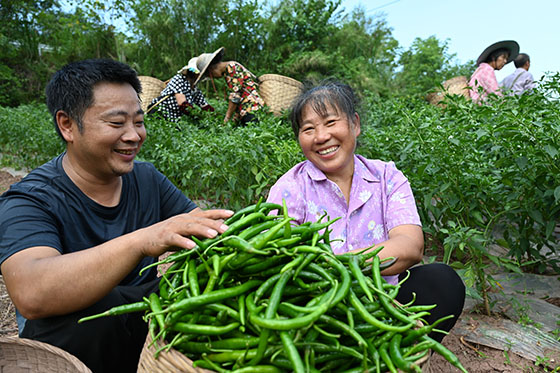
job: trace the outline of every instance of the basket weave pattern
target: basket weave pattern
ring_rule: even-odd
[[[159,339],[156,343],[152,344],[152,339],[149,332],[140,357],[137,373],[180,373],[213,373],[215,372],[205,369],[197,368],[192,366],[192,361],[182,353],[172,348],[168,350],[164,348],[155,358],[155,352],[164,346]]]
[[[162,341],[158,341],[154,344],[149,332],[141,353],[137,373],[215,373],[214,371],[195,367],[192,366],[193,361],[177,350],[173,348],[161,350],[156,359],[155,352],[163,347]],[[422,373],[433,373],[430,368],[429,359],[430,355],[426,355],[415,362],[422,369]],[[419,322],[419,328],[423,325]]]
[[[166,85],[166,83],[156,78],[151,77],[147,76],[138,76],[139,81],[140,80],[142,91],[140,95],[142,111],[147,112],[147,107],[153,99],[159,96]]]
[[[427,99],[431,104],[436,105],[440,103],[444,98],[445,94],[454,95],[463,95],[466,99],[470,98],[467,78],[464,76],[458,76],[444,82],[442,85],[444,90],[439,89],[435,92],[431,93],[427,96]]]
[[[259,91],[266,104],[275,115],[280,115],[282,111],[288,109],[291,105],[293,101],[303,90],[303,84],[297,80],[284,76],[276,74],[264,74],[259,77]]]
[[[76,357],[57,347],[42,342],[15,337],[0,337],[0,372],[21,373],[91,373],[91,370]]]

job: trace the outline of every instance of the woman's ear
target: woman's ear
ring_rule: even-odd
[[[59,110],[55,116],[57,125],[64,139],[67,143],[71,143],[73,140],[73,131],[78,128],[73,126],[75,122],[65,111]]]
[[[356,111],[354,114],[353,123],[356,136],[357,137],[360,135],[361,131],[361,124],[359,115]]]

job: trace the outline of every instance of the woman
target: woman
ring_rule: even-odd
[[[455,323],[463,308],[465,293],[464,285],[453,269],[443,264],[432,264],[410,268],[422,260],[424,243],[421,225],[411,188],[405,176],[395,167],[394,163],[367,159],[354,153],[360,130],[360,118],[355,109],[355,97],[352,89],[344,84],[331,82],[304,92],[294,103],[291,115],[293,131],[307,160],[298,164],[281,177],[271,189],[268,201],[279,203],[285,200],[291,217],[299,224],[316,221],[326,212],[330,218],[343,217],[331,225],[331,244],[335,253],[358,252],[365,248],[383,246],[379,258],[396,257],[397,262],[382,273],[389,283],[395,284],[410,271],[410,278],[403,283],[397,298],[401,303],[408,303],[416,293],[416,304],[438,304],[426,321],[432,323],[441,317],[453,314],[454,318],[446,320],[437,327],[448,331]],[[441,333],[433,333],[432,337],[440,342],[443,337]]]
[[[192,58],[188,64],[181,69],[174,75],[158,97],[153,99],[148,108],[147,112],[149,113],[156,109],[167,119],[176,123],[182,115],[187,114],[194,104],[200,106],[203,110],[210,111],[214,111],[214,109],[206,100],[202,92],[196,87],[194,83],[199,76],[199,71],[196,66],[196,58]]]
[[[502,96],[499,87],[495,73],[495,70],[500,70],[508,63],[514,60],[519,52],[519,46],[517,42],[513,41],[501,41],[491,45],[484,50],[477,60],[477,68],[471,77],[468,84],[471,88],[470,92],[470,96],[473,100],[478,101],[485,100],[488,94],[493,93]]]
[[[228,90],[228,108],[224,120],[225,124],[233,118],[239,120],[243,125],[256,120],[255,113],[266,104],[258,92],[258,86],[257,79],[251,72],[238,62],[234,61],[222,61],[224,51],[223,47],[212,53],[206,53],[198,57],[197,65],[201,73],[195,83],[206,76],[213,78],[224,77]]]

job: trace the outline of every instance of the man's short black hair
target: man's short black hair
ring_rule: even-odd
[[[520,53],[514,60],[514,64],[516,68],[518,68],[522,67],[528,62],[530,62],[530,58],[528,54],[524,53]]]
[[[56,112],[63,111],[71,118],[77,122],[78,128],[82,132],[82,119],[86,109],[92,105],[93,101],[93,90],[95,85],[101,82],[129,83],[139,95],[141,91],[141,84],[137,76],[136,71],[126,64],[121,62],[109,59],[88,59],[67,64],[54,74],[51,79],[46,88],[46,100],[48,109],[53,117],[55,128],[60,137],[63,138],[56,122]]]

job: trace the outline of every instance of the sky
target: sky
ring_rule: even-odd
[[[392,35],[404,49],[408,49],[416,37],[424,39],[434,35],[440,41],[448,40],[448,53],[456,55],[456,61],[461,64],[471,60],[476,60],[485,48],[495,42],[503,40],[516,40],[520,46],[520,52],[527,53],[531,60],[530,71],[537,81],[546,72],[560,72],[560,0],[534,0],[530,1],[508,0],[472,0],[468,1],[450,0],[342,0],[341,8],[350,11],[358,6],[362,6],[368,16],[383,16],[392,30]],[[499,82],[516,69],[512,61],[496,73]]]

